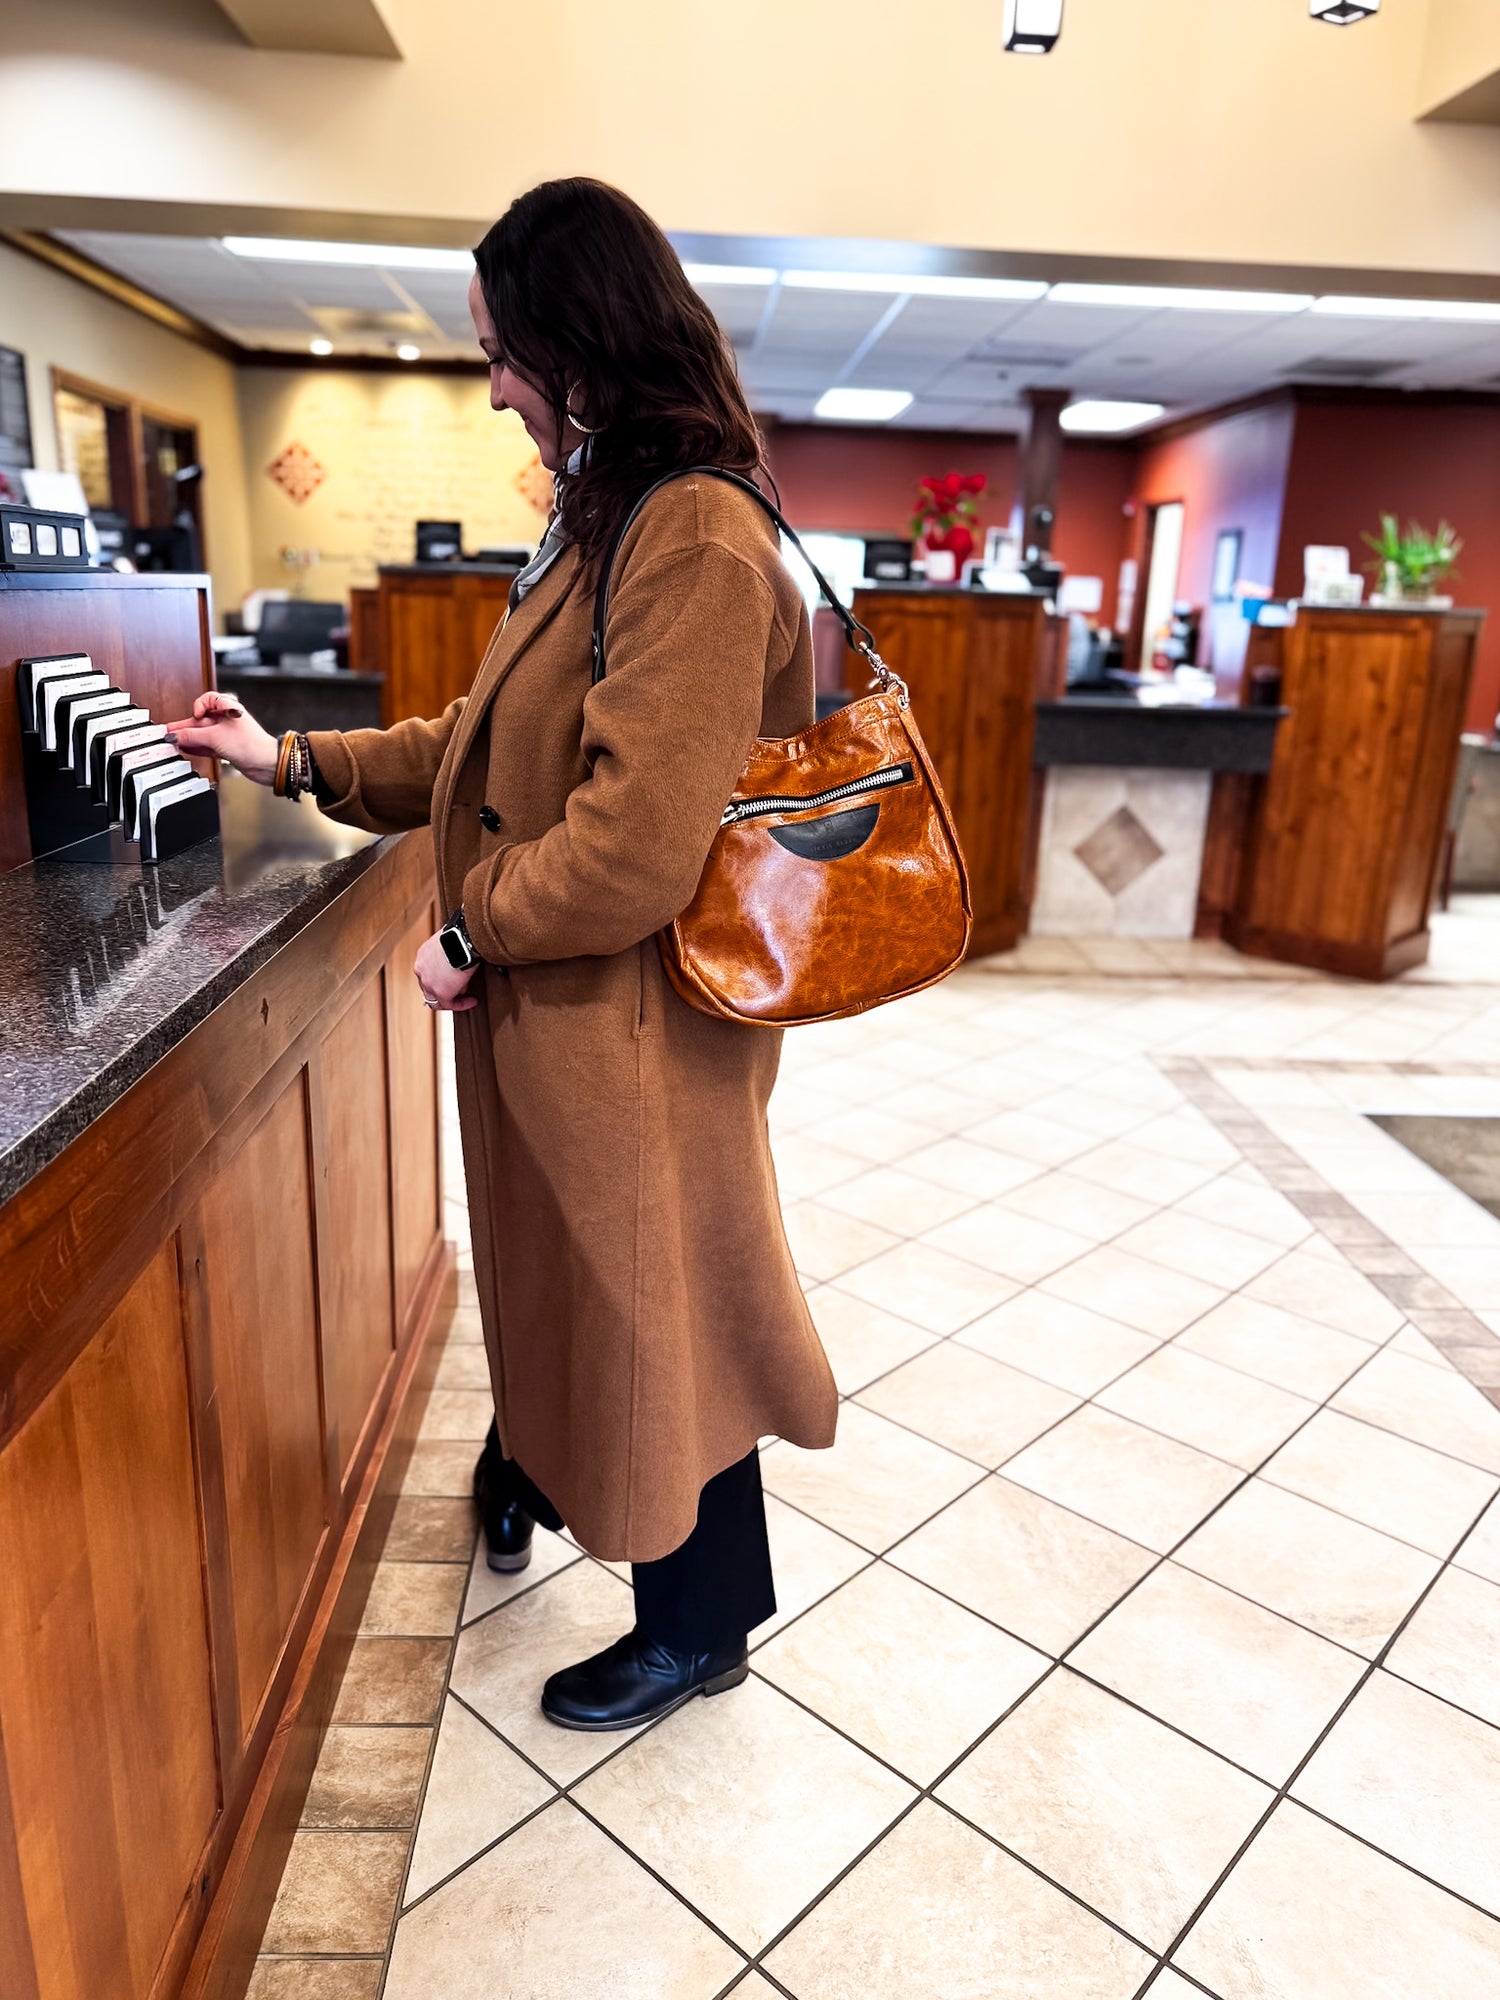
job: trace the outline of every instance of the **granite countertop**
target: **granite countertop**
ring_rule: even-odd
[[[1218,701],[1202,704],[1145,704],[1126,696],[1075,695],[1036,704],[1034,766],[1078,765],[1139,768],[1220,770],[1263,775],[1270,767],[1276,732],[1288,711],[1282,708],[1243,707]]]
[[[220,785],[223,834],[155,867],[41,860],[0,875],[0,1203],[9,1199],[227,997],[372,865],[388,843],[324,819],[309,799],[294,806],[226,770]]]

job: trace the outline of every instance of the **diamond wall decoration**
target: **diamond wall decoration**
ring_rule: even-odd
[[[1072,850],[1111,896],[1119,896],[1161,858],[1165,851],[1128,805],[1122,805]]]
[[[305,503],[327,479],[328,473],[309,448],[294,440],[266,468],[267,474],[295,504]]]

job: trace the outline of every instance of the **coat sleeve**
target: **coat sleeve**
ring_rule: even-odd
[[[321,809],[332,819],[379,833],[393,833],[429,824],[436,777],[467,698],[459,697],[435,720],[408,719],[385,730],[309,732],[308,742],[319,773],[335,798]]]
[[[490,963],[516,965],[619,953],[671,922],[691,900],[725,808],[758,734],[776,606],[773,591],[750,562],[712,541],[664,555],[622,574],[607,628],[608,672],[584,699],[582,749],[590,773],[568,796],[564,818],[537,840],[505,844],[472,867],[464,882],[463,908],[474,947]]]

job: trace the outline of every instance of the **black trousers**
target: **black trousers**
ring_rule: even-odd
[[[697,1523],[685,1542],[663,1558],[631,1565],[637,1627],[645,1636],[684,1652],[708,1652],[742,1638],[775,1613],[776,1607],[758,1453],[754,1448],[744,1458],[709,1480],[701,1491]],[[493,1423],[484,1450],[499,1473],[502,1489],[542,1526],[557,1531],[565,1525],[562,1516],[516,1461],[503,1457]]]

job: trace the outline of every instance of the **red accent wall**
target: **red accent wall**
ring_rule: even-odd
[[[1211,603],[1214,558],[1219,533],[1239,528],[1243,535],[1239,578],[1272,586],[1281,534],[1283,498],[1292,450],[1296,411],[1290,396],[1209,421],[1196,428],[1139,446],[1132,494],[1137,510],[1131,525],[1130,552],[1143,565],[1147,508],[1174,500],[1184,502],[1184,538],[1177,597],[1205,609],[1200,664],[1213,667],[1223,693],[1238,689],[1250,630],[1236,606]],[[1143,568],[1137,591],[1138,609],[1147,586]]]
[[[1457,403],[1446,405],[1395,399],[1379,403],[1317,402],[1304,394],[1299,401],[1287,488],[1276,587],[1280,594],[1295,594],[1303,584],[1303,549],[1310,544],[1347,545],[1356,568],[1368,557],[1361,533],[1376,530],[1381,512],[1393,512],[1431,528],[1446,517],[1465,543],[1452,593],[1458,603],[1488,609],[1465,728],[1491,734],[1500,704],[1500,407]]]

